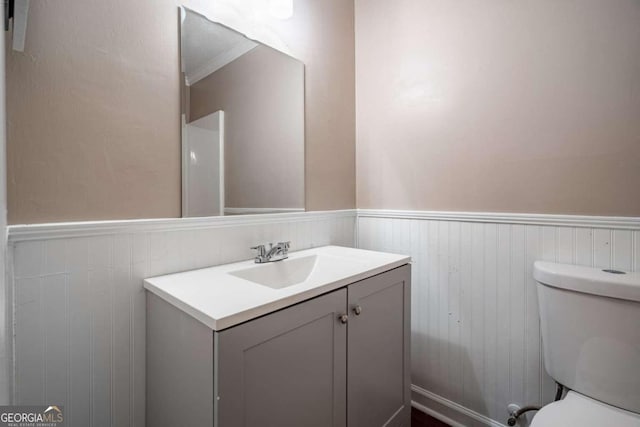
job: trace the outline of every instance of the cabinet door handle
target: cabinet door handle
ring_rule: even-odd
[[[347,314],[343,314],[339,316],[339,320],[342,324],[346,324],[348,321],[348,316]]]
[[[353,311],[358,317],[362,312],[362,307],[359,305],[355,305],[357,306],[353,307]]]

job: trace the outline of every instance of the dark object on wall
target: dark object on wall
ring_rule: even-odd
[[[12,49],[15,51],[24,52],[25,44],[27,25],[27,19],[30,1],[31,0],[4,0],[5,10],[5,31],[12,30]]]
[[[5,18],[5,31],[9,31],[9,23],[12,18],[13,18],[14,14],[14,10],[15,0],[4,0]]]

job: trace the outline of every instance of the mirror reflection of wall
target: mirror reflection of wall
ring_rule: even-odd
[[[304,210],[304,63],[272,48],[249,39],[241,34],[183,7],[181,25],[183,148],[183,216],[199,216],[298,211]]]

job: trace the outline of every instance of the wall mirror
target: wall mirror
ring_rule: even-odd
[[[182,7],[180,11],[181,59],[182,171],[182,212],[185,217],[304,211],[304,64],[292,57],[243,35],[192,10]]]

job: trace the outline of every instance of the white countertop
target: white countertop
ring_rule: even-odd
[[[185,272],[149,278],[144,281],[144,288],[192,316],[214,330],[221,330],[342,287],[349,284],[406,264],[410,262],[410,256],[334,246],[327,246],[289,253],[289,260],[313,255],[317,255],[317,261],[310,275],[302,283],[279,289],[274,289],[228,274],[231,272],[260,265],[251,260]]]

